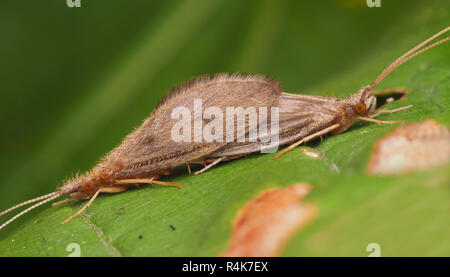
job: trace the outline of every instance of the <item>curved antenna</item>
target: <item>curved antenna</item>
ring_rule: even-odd
[[[449,26],[424,41],[405,53],[397,59],[387,67],[385,69],[369,86],[371,90],[372,89],[387,76],[400,65],[418,55],[432,48],[449,40],[450,40],[450,37],[447,37],[422,49],[418,51],[417,50],[428,43],[432,40],[441,35],[449,31],[450,30],[450,26]]]
[[[54,195],[32,206],[26,209],[13,217],[0,226],[0,230],[2,229],[23,215],[36,208],[44,204],[57,198],[61,196],[61,194],[58,194],[58,193]]]
[[[26,201],[16,205],[8,209],[1,212],[0,215],[1,216],[10,212],[16,209],[26,205],[32,203],[39,201],[43,199],[45,199],[57,194],[59,192],[53,192],[49,194],[48,194],[32,199]]]

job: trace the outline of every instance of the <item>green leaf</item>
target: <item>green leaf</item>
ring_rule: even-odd
[[[54,190],[72,172],[87,170],[151,112],[161,97],[171,86],[202,73],[243,71],[271,75],[279,80],[287,92],[345,97],[373,80],[383,68],[406,51],[448,25],[449,5],[438,1],[408,1],[382,1],[382,7],[369,9],[362,1],[324,1],[305,3],[298,1],[192,1],[147,1],[131,6],[107,1],[85,1],[79,10],[54,3],[5,4],[0,13],[0,28],[6,39],[0,48],[0,55],[11,67],[1,69],[3,91],[9,91],[0,105],[1,144],[0,208],[6,208],[16,203]],[[79,243],[82,256],[215,256],[227,248],[232,221],[240,208],[266,188],[287,186],[300,182],[310,183],[314,190],[304,199],[315,203],[320,211],[318,217],[292,238],[284,252],[284,256],[367,256],[366,246],[371,243],[379,243],[382,256],[450,256],[450,186],[449,165],[398,176],[367,176],[365,170],[375,142],[396,127],[358,122],[346,132],[307,144],[324,154],[324,158],[315,160],[302,156],[298,147],[274,161],[274,154],[255,154],[219,165],[198,176],[189,175],[184,167],[163,180],[181,183],[185,189],[170,188],[150,185],[111,195],[101,195],[83,215],[62,226],[60,222],[78,210],[85,202],[38,208],[0,232],[0,256],[68,256],[67,245]],[[394,114],[379,116],[383,120],[403,119],[407,124],[431,118],[446,126],[450,126],[450,46],[447,42],[404,64],[381,83],[378,88],[405,87],[411,91],[406,100],[389,104],[390,109],[413,103],[414,108]]]

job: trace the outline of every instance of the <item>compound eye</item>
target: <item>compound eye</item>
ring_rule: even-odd
[[[361,115],[365,115],[366,111],[366,105],[363,103],[359,103],[357,104],[356,104],[354,108],[357,114]]]

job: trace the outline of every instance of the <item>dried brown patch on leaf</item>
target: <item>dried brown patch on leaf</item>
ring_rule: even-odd
[[[233,227],[231,239],[229,247],[221,256],[236,257],[246,257],[279,256],[288,240],[300,229],[313,219],[317,215],[317,210],[316,206],[310,203],[300,203],[299,200],[303,198],[311,189],[310,185],[301,183],[284,188],[268,189],[264,191],[257,197],[245,205],[239,212],[233,223]]]
[[[419,123],[408,124],[397,128],[382,138],[375,144],[374,151],[367,169],[368,173],[373,174],[383,174],[402,173],[415,170],[419,170],[446,163],[450,161],[450,130],[434,121],[429,119]]]

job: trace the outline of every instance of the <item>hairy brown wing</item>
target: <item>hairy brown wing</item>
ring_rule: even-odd
[[[202,99],[202,113],[209,107],[217,107],[223,112],[224,118],[223,126],[225,127],[225,117],[226,107],[240,107],[244,108],[251,107],[270,107],[276,104],[281,93],[281,87],[276,80],[258,75],[237,75],[219,74],[213,76],[196,78],[171,91],[167,97],[163,99],[151,115],[137,129],[127,136],[119,146],[111,151],[94,170],[104,171],[106,170],[120,178],[130,176],[145,175],[145,173],[156,172],[162,169],[169,169],[186,162],[206,155],[225,145],[225,130],[223,142],[194,142],[174,142],[171,136],[172,128],[180,120],[171,118],[172,111],[177,107],[185,107],[190,111],[192,139],[194,135],[194,100]]]
[[[344,107],[344,103],[339,99],[326,97],[292,94],[288,93],[281,93],[279,101],[279,146],[295,142],[309,135],[333,124],[337,117]],[[261,151],[262,147],[267,146],[259,140],[256,142],[238,142],[228,143],[219,149],[208,155],[208,157],[212,158],[245,154]],[[264,138],[262,135],[260,138]]]

